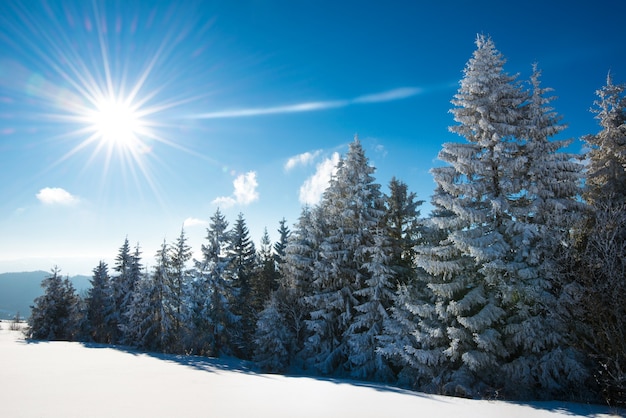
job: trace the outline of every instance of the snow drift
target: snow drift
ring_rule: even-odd
[[[596,406],[552,402],[544,403],[511,403],[500,401],[481,401],[415,393],[383,385],[307,377],[290,377],[257,373],[241,361],[143,353],[123,348],[101,345],[64,342],[27,342],[19,331],[9,331],[9,324],[3,321],[0,333],[0,415],[7,417],[175,417],[389,417],[411,415],[426,417],[559,417],[601,417],[618,416],[624,412]]]

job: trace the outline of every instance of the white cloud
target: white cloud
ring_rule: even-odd
[[[302,204],[306,204],[313,205],[318,203],[329,184],[331,177],[335,172],[340,158],[339,153],[335,152],[330,158],[326,159],[317,165],[316,171],[312,176],[308,178],[300,188],[299,199]]]
[[[346,101],[322,101],[320,102],[307,102],[290,105],[260,108],[239,109],[213,112],[197,115],[196,118],[203,119],[228,118],[244,117],[264,115],[307,112],[316,111],[347,106],[350,102]]]
[[[319,111],[328,109],[339,108],[357,104],[365,104],[385,102],[399,100],[422,94],[424,90],[417,87],[402,87],[378,93],[362,95],[352,99],[346,100],[338,100],[311,102],[306,102],[289,105],[275,106],[260,108],[245,108],[212,112],[191,116],[194,118],[201,119],[230,118],[247,117],[265,115]]]
[[[242,205],[247,205],[259,199],[259,195],[256,190],[258,183],[256,179],[256,172],[251,171],[240,175],[233,181],[234,191],[232,196],[222,197],[216,198],[212,203],[218,206],[225,208],[231,207],[237,204]]]
[[[73,205],[78,203],[79,199],[71,194],[65,190],[61,188],[51,188],[47,187],[42,189],[38,192],[36,196],[38,200],[44,204],[49,205]]]
[[[307,152],[300,154],[294,156],[289,158],[284,167],[286,171],[288,171],[294,168],[299,165],[307,165],[311,163],[315,158],[321,154],[321,150],[317,150],[313,152]]]
[[[183,226],[184,228],[190,227],[203,226],[208,225],[208,222],[204,220],[196,218],[191,217],[184,219]]]
[[[405,87],[403,88],[399,88],[379,93],[364,95],[356,98],[351,101],[353,103],[376,103],[392,101],[399,100],[411,97],[422,93],[424,91],[420,88],[412,87]]]

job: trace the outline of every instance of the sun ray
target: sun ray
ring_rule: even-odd
[[[45,173],[69,162],[82,160],[81,174],[100,175],[102,187],[121,181],[137,188],[149,190],[160,200],[157,164],[165,166],[167,158],[163,158],[164,146],[206,161],[218,167],[222,164],[205,154],[185,145],[184,137],[170,135],[188,122],[181,111],[211,95],[211,90],[198,88],[178,90],[175,86],[177,75],[171,64],[180,54],[179,44],[189,33],[190,20],[174,19],[167,22],[168,27],[155,38],[136,38],[137,26],[143,24],[135,18],[125,34],[123,23],[115,19],[115,11],[108,3],[93,1],[73,5],[41,4],[49,25],[37,25],[37,11],[18,3],[12,6],[13,19],[0,17],[4,27],[0,29],[0,34],[9,31],[19,37],[13,45],[16,50],[19,46],[29,61],[36,65],[32,67],[27,62],[21,67],[26,74],[33,71],[28,68],[45,68],[40,77],[44,84],[23,83],[29,91],[20,91],[16,85],[16,92],[37,103],[40,111],[30,110],[28,119],[47,121],[51,133],[43,141],[49,144],[69,145],[42,169]],[[144,25],[148,28],[164,23],[172,17],[151,13]],[[140,52],[131,56],[133,38],[142,42]],[[111,30],[109,18],[115,21],[115,29]],[[167,13],[176,13],[173,8]]]

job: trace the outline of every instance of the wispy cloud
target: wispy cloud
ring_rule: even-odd
[[[219,197],[212,201],[213,204],[225,208],[231,207],[235,205],[247,205],[259,199],[259,195],[257,191],[258,183],[256,177],[256,172],[250,171],[251,172],[237,176],[233,182],[234,190],[233,195],[224,197]]]
[[[204,226],[208,225],[208,221],[196,218],[190,217],[185,219],[183,223],[183,227],[187,228],[188,227]]]
[[[317,150],[313,152],[307,152],[290,157],[287,161],[284,167],[287,172],[299,165],[307,165],[312,163],[316,157],[320,155],[322,151],[321,150]]]
[[[348,100],[321,101],[313,102],[306,102],[288,105],[258,108],[249,108],[228,110],[204,113],[193,116],[191,118],[204,119],[232,118],[291,113],[318,111],[349,106],[356,104],[365,104],[386,102],[404,99],[423,93],[423,89],[415,87],[403,87],[378,93],[364,95]]]
[[[379,144],[375,146],[374,150],[375,152],[383,157],[386,157],[388,153],[386,149],[383,144]]]
[[[314,205],[320,201],[323,194],[327,188],[332,175],[334,174],[340,158],[339,153],[335,152],[331,157],[326,159],[317,165],[316,171],[312,176],[308,178],[300,188],[299,199],[302,204]]]
[[[386,102],[404,99],[423,93],[423,89],[415,87],[403,87],[379,93],[360,96],[352,100],[351,103],[357,104],[360,103],[375,103]]]
[[[46,205],[63,205],[67,206],[77,204],[79,201],[78,197],[74,196],[67,191],[61,188],[53,188],[47,187],[40,190],[36,195],[37,199],[41,202]]]

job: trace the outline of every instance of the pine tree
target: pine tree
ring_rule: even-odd
[[[390,195],[385,196],[385,222],[388,228],[392,251],[391,266],[395,271],[393,303],[388,316],[384,321],[384,332],[379,338],[378,352],[392,362],[397,373],[400,383],[407,386],[422,387],[424,382],[420,382],[420,373],[426,376],[425,380],[429,383],[433,381],[433,376],[423,367],[418,368],[413,356],[417,353],[418,347],[425,347],[427,343],[436,341],[436,335],[429,336],[418,344],[417,324],[420,319],[416,312],[420,312],[425,317],[434,315],[433,299],[427,297],[426,283],[429,279],[424,272],[416,267],[414,260],[418,246],[424,244],[426,231],[439,231],[435,229],[428,229],[419,218],[420,213],[417,207],[424,202],[416,200],[415,193],[409,193],[407,185],[394,177],[389,184]],[[438,243],[439,239],[431,238],[432,243]],[[434,355],[441,357],[441,350]]]
[[[549,105],[555,98],[546,96],[550,89],[542,88],[539,81],[540,73],[534,64],[531,80],[532,90],[526,112],[525,142],[521,148],[521,155],[526,158],[524,171],[520,178],[522,190],[515,199],[511,199],[510,210],[512,217],[511,225],[507,233],[514,252],[506,258],[508,279],[501,283],[500,292],[503,296],[503,305],[507,313],[503,335],[506,350],[510,353],[503,368],[508,386],[504,388],[510,393],[531,397],[545,396],[552,397],[571,393],[573,388],[580,385],[584,373],[575,353],[567,346],[565,325],[559,316],[558,257],[563,250],[558,250],[568,238],[570,230],[582,213],[583,207],[578,201],[581,165],[576,163],[573,155],[559,151],[571,142],[551,139],[566,127],[559,124],[559,117]]]
[[[165,241],[157,252],[156,257],[157,262],[152,273],[152,284],[154,287],[154,297],[152,301],[152,310],[155,316],[156,330],[156,348],[161,351],[168,352],[174,351],[178,336],[176,332],[175,325],[177,318],[177,307],[173,304],[175,303],[176,291],[174,281],[172,275],[172,260],[170,255],[171,251]]]
[[[254,244],[250,238],[248,229],[243,214],[240,213],[231,232],[231,238],[229,250],[230,264],[227,269],[234,287],[237,291],[232,303],[234,313],[241,318],[235,331],[237,340],[237,355],[243,358],[249,358],[252,353],[253,339],[256,321],[256,314],[254,310],[254,302],[255,296],[252,291],[252,284],[256,261],[256,250]]]
[[[591,361],[591,372],[598,385],[600,394],[608,404],[624,406],[626,402],[626,338],[624,332],[626,326],[623,296],[626,289],[626,159],[626,84],[615,85],[609,73],[606,85],[595,93],[599,96],[594,111],[602,129],[596,134],[583,137],[590,149],[586,155],[589,162],[586,171],[584,198],[590,206],[584,223],[579,221],[577,233],[570,241],[571,245],[561,263],[564,267],[564,299],[568,314],[572,343],[584,352]]]
[[[277,231],[279,234],[279,239],[274,244],[274,256],[276,264],[280,272],[280,265],[284,263],[285,253],[288,243],[291,232],[286,224],[286,220],[284,217],[279,223],[280,227]]]
[[[384,354],[393,359],[400,367],[399,378],[402,383],[424,391],[439,393],[454,393],[460,395],[468,395],[472,384],[471,377],[463,368],[462,357],[463,350],[467,343],[461,338],[467,335],[458,331],[460,325],[456,318],[456,313],[446,302],[459,298],[466,293],[465,287],[470,285],[470,279],[477,269],[471,257],[463,254],[448,237],[450,231],[442,226],[457,216],[453,212],[435,204],[433,211],[426,223],[423,243],[415,248],[418,273],[415,281],[399,288],[394,301],[391,318],[385,325]],[[435,196],[445,193],[440,186],[435,190]]]
[[[98,265],[93,271],[93,275],[91,281],[91,287],[88,291],[86,301],[86,312],[89,331],[91,339],[96,342],[108,344],[113,343],[113,338],[116,333],[114,317],[115,311],[115,307],[112,288],[107,265],[103,260]]]
[[[219,356],[220,354],[231,355],[235,354],[237,340],[235,334],[242,318],[233,311],[233,304],[237,297],[239,290],[234,287],[232,279],[227,271],[232,262],[232,257],[230,253],[231,235],[227,229],[228,223],[222,213],[217,209],[207,230],[207,244],[202,244],[202,261],[195,260],[195,266],[194,279],[190,288],[192,292],[190,299],[190,318],[189,322],[193,334],[191,340],[188,344],[191,351],[200,354]]]
[[[596,119],[600,122],[601,131],[594,135],[588,135],[583,138],[590,148],[587,154],[588,163],[586,175],[586,188],[584,197],[591,204],[597,206],[605,205],[609,202],[618,206],[626,202],[626,84],[614,84],[610,73],[605,86],[596,92],[598,100],[594,103],[596,107],[592,110],[596,115]]]
[[[417,208],[424,202],[416,200],[416,194],[408,191],[408,186],[403,182],[393,177],[389,184],[389,196],[385,195],[385,220],[389,233],[390,244],[393,252],[393,258],[391,262],[395,271],[395,283],[406,284],[414,277],[415,270],[414,261],[414,247],[418,245],[422,234],[421,229],[420,213]]]
[[[388,311],[391,307],[394,296],[393,289],[393,281],[395,273],[391,266],[393,252],[389,243],[388,233],[385,227],[377,230],[373,236],[373,243],[362,249],[368,253],[368,260],[361,265],[367,274],[360,289],[356,290],[355,294],[359,299],[360,303],[355,306],[355,314],[353,322],[348,328],[349,362],[352,376],[359,378],[372,379],[378,381],[390,381],[395,377],[384,356],[377,350],[380,338],[383,334],[384,323],[389,319]]]
[[[320,229],[316,227],[321,224],[317,216],[321,212],[319,208],[312,209],[308,207],[304,207],[293,232],[289,237],[285,251],[284,262],[279,267],[281,274],[279,278],[279,286],[275,296],[279,304],[280,309],[286,319],[290,332],[294,337],[290,352],[297,357],[301,354],[308,336],[305,321],[309,319],[310,306],[305,302],[305,296],[310,295],[312,291],[312,280],[315,262],[318,260],[319,246],[323,238]]]
[[[258,251],[257,258],[257,264],[251,278],[252,305],[256,314],[260,313],[269,300],[272,293],[277,289],[278,281],[278,274],[274,254],[272,254],[272,247],[267,229],[265,229],[261,241],[261,245]]]
[[[518,138],[522,132],[521,128],[527,96],[515,78],[503,71],[505,61],[489,37],[478,36],[477,48],[465,69],[459,90],[452,103],[457,106],[451,110],[458,124],[449,129],[467,139],[467,143],[445,143],[438,157],[449,165],[431,170],[439,189],[433,197],[433,205],[454,215],[432,218],[448,234],[439,246],[423,249],[417,257],[418,265],[435,278],[430,288],[435,295],[439,318],[445,325],[447,337],[440,340],[441,349],[449,360],[434,374],[442,377],[443,391],[468,395],[482,391],[485,385],[498,388],[502,383],[499,374],[500,367],[509,354],[503,344],[500,322],[505,316],[500,290],[509,273],[507,259],[514,250],[507,231],[511,226],[510,199],[521,192],[519,172],[523,167]],[[449,374],[445,369],[450,366],[454,367]],[[423,360],[434,362],[426,356]]]
[[[124,344],[131,346],[153,351],[160,350],[159,341],[158,327],[161,310],[156,306],[157,302],[157,289],[152,275],[145,274],[135,283],[131,301],[124,314],[125,318],[124,324],[122,330],[123,332]]]
[[[155,326],[153,320],[146,311],[153,299],[154,295],[152,295],[153,287],[152,278],[148,273],[143,271],[143,266],[141,262],[141,252],[139,244],[135,245],[135,250],[131,254],[127,240],[118,254],[116,269],[119,273],[114,282],[122,285],[121,304],[117,306],[118,326],[120,333],[119,342],[144,348],[154,347],[156,343],[152,343],[155,337],[142,334],[153,332]],[[123,282],[118,283],[119,279]]]
[[[69,278],[61,279],[60,270],[56,265],[51,271],[51,275],[43,280],[41,284],[45,294],[36,298],[31,309],[31,316],[28,321],[29,327],[27,337],[40,340],[60,340],[73,341],[79,330],[79,299]]]
[[[174,340],[172,343],[172,351],[177,352],[184,352],[184,340],[188,331],[186,328],[186,320],[189,316],[187,295],[189,294],[189,288],[192,276],[191,269],[187,266],[192,257],[191,247],[187,243],[187,238],[183,229],[181,229],[181,233],[174,243],[170,247],[170,254],[171,270],[169,275],[171,292],[170,311],[168,314],[172,317],[173,328],[172,333]]]
[[[379,184],[375,183],[372,175],[375,169],[369,165],[359,140],[355,137],[344,160],[340,161],[336,174],[325,193],[321,204],[324,238],[320,245],[320,255],[315,264],[313,273],[312,294],[305,299],[311,307],[310,318],[307,323],[311,335],[306,343],[313,365],[323,373],[340,373],[349,372],[362,377],[377,375],[382,369],[370,367],[370,359],[377,358],[374,362],[382,366],[383,360],[376,352],[376,335],[371,334],[363,327],[367,322],[375,329],[374,333],[382,332],[382,315],[380,310],[389,308],[382,289],[389,289],[388,275],[391,275],[383,255],[376,254],[373,249],[384,251],[377,237],[383,227],[383,207]],[[382,298],[378,301],[372,298],[373,293]],[[377,287],[378,291],[370,292],[371,287]],[[374,267],[375,262],[383,265]]]
[[[114,270],[116,274],[112,279],[113,296],[115,301],[115,318],[117,331],[114,337],[114,342],[123,342],[124,338],[122,330],[127,326],[128,311],[135,290],[135,286],[141,275],[141,269],[139,247],[137,244],[135,254],[131,253],[129,242],[127,237],[119,250],[115,261]]]
[[[288,369],[290,361],[290,347],[293,336],[276,298],[272,296],[265,307],[260,314],[256,326],[255,339],[254,360],[262,370],[270,372],[283,372]]]

